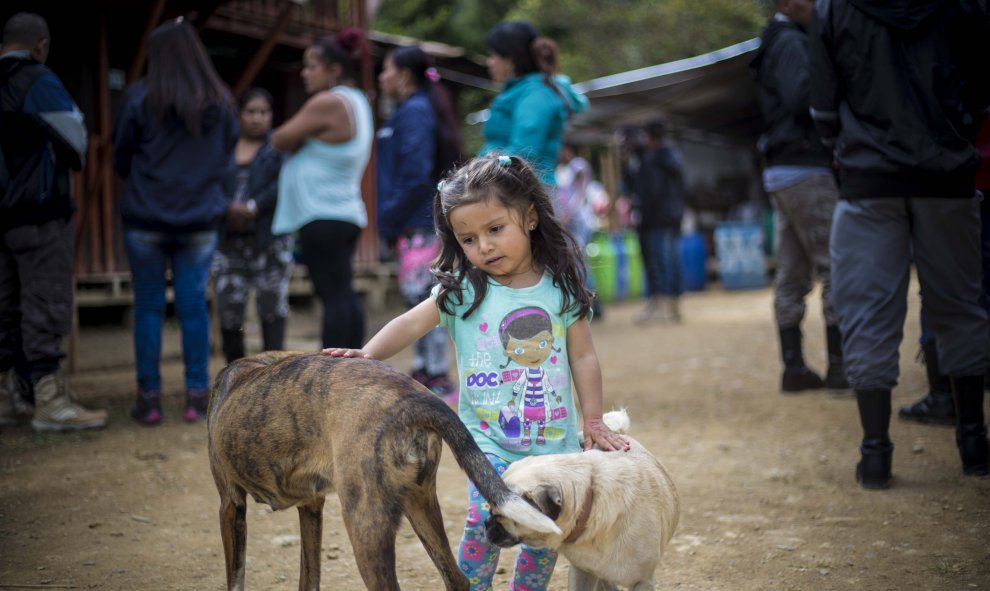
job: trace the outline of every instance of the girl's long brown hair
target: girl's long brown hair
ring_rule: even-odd
[[[507,208],[523,217],[530,206],[534,206],[538,219],[537,227],[530,235],[533,258],[537,265],[552,274],[553,281],[563,292],[561,314],[577,310],[579,318],[587,317],[595,295],[585,287],[586,271],[581,251],[575,239],[555,216],[551,199],[529,165],[520,158],[491,154],[472,160],[448,176],[438,188],[434,202],[434,223],[442,248],[431,269],[441,285],[437,305],[444,313],[451,314],[454,306],[463,303],[463,281],[468,280],[474,289],[474,300],[464,314],[465,319],[481,304],[487,293],[489,278],[487,274],[470,264],[455,236],[449,221],[449,214],[455,207],[496,199]]]

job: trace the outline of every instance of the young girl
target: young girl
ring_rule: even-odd
[[[596,445],[608,451],[629,449],[628,442],[602,424],[602,379],[588,320],[593,294],[584,288],[584,267],[574,240],[554,216],[551,201],[532,169],[517,157],[488,155],[471,161],[440,183],[434,202],[434,220],[442,248],[433,270],[439,282],[427,300],[390,322],[361,349],[324,349],[324,353],[336,356],[388,359],[439,324],[447,328],[455,344],[460,380],[459,416],[500,474],[510,463],[529,455],[575,452]],[[496,569],[498,548],[487,543],[484,526],[489,507],[469,482],[469,507],[458,560],[473,589],[489,589]],[[511,589],[546,589],[556,561],[554,551],[524,547],[517,558]],[[584,441],[579,441],[575,389],[583,416]]]

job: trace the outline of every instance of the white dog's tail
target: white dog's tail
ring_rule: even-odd
[[[630,426],[630,421],[625,408],[613,411],[604,414],[602,419],[606,426],[613,431],[620,434],[628,434]]]

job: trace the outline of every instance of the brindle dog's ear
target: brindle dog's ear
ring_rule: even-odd
[[[553,520],[557,519],[561,512],[563,503],[561,490],[557,486],[551,485],[544,485],[534,491],[532,499],[543,513]]]

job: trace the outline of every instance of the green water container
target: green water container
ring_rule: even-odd
[[[594,288],[601,302],[609,302],[614,300],[616,293],[616,276],[615,267],[616,255],[614,242],[609,234],[604,232],[596,232],[585,246],[585,251],[589,269],[594,283]]]
[[[622,231],[621,240],[622,249],[617,261],[617,290],[619,299],[635,299],[640,298],[644,295],[645,287],[645,271],[638,236],[634,231]]]

